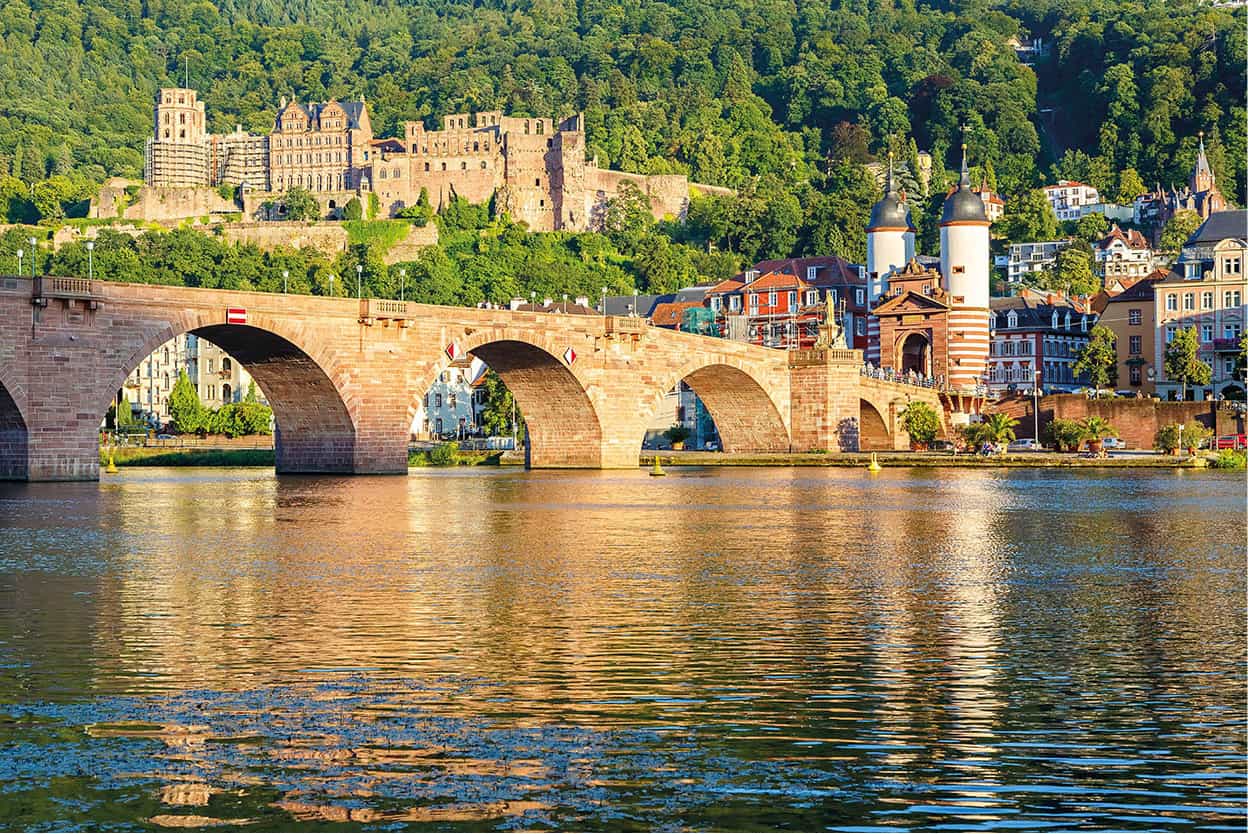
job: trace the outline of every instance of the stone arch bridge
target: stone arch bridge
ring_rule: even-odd
[[[494,309],[451,308],[388,300],[329,298],[115,283],[63,277],[0,277],[0,479],[85,480],[98,478],[98,430],[117,389],[149,354],[169,338],[192,332],[221,347],[245,365],[275,410],[277,471],[285,473],[405,473],[410,424],[426,391],[457,355],[475,354],[497,372],[514,395],[530,429],[530,467],[636,468],[642,439],[666,394],[683,379],[699,395],[716,423],[725,451],[768,452],[904,447],[908,440],[898,426],[898,413],[911,398],[942,404],[934,391],[860,377],[861,352],[849,350],[782,351],[654,328],[635,318],[558,315]]]

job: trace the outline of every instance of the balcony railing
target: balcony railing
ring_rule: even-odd
[[[360,300],[360,322],[371,325],[375,320],[386,326],[392,321],[401,327],[406,327],[408,322],[415,317],[415,303],[390,299],[380,299],[370,298]]]

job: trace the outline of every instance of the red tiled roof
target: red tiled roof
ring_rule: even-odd
[[[706,295],[709,296],[713,294],[723,294],[733,292],[740,289],[744,286],[744,282],[733,279],[728,279],[711,287],[706,290]]]
[[[666,302],[655,305],[650,317],[653,325],[661,327],[678,327],[683,317],[683,313],[686,309],[703,306],[697,302]]]
[[[1132,229],[1125,232],[1115,223],[1105,237],[1098,241],[1098,248],[1103,250],[1109,248],[1115,240],[1120,240],[1131,249],[1145,249],[1149,248],[1148,242],[1138,230]]]
[[[1074,187],[1091,188],[1093,187],[1078,181],[1062,181],[1057,184],[1044,186],[1042,190],[1049,190]]]
[[[748,285],[747,289],[751,290],[790,289],[790,288],[803,289],[811,287],[809,283],[793,274],[778,272],[769,272]]]
[[[804,278],[809,267],[817,267],[816,278],[811,284],[821,286],[831,283],[864,284],[859,278],[857,269],[842,257],[834,255],[802,258],[772,259],[758,262],[752,268],[764,275],[768,273],[781,273]]]

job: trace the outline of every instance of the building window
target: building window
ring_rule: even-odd
[[[1241,304],[1241,295],[1240,291],[1226,291],[1224,294],[1224,298],[1223,309],[1229,309],[1239,307]]]
[[[778,302],[777,292],[774,290],[770,290],[768,297],[768,306],[773,309],[777,306]]]
[[[1129,371],[1130,384],[1137,386],[1141,384],[1141,376],[1140,367],[1137,365],[1131,365]]]
[[[1171,343],[1177,334],[1177,327],[1174,325],[1168,325],[1166,328],[1166,333],[1165,340],[1167,344]]]
[[[1128,324],[1137,326],[1142,323],[1142,313],[1141,309],[1130,309],[1128,312]]]
[[[817,267],[813,266],[808,266],[806,273],[806,281],[812,281],[816,280]]]
[[[856,305],[860,307],[864,304],[865,300],[865,290],[860,288],[855,290],[855,297]]]
[[[818,290],[809,290],[806,295],[806,305],[812,306],[818,303]]]
[[[1205,323],[1201,325],[1201,342],[1211,342],[1214,337],[1214,326],[1210,323]]]
[[[1224,325],[1223,336],[1225,339],[1238,340],[1241,334],[1241,325],[1238,323],[1228,323]]]
[[[1223,264],[1223,270],[1224,274],[1233,274],[1237,275],[1241,273],[1241,260],[1239,257],[1225,258]]]
[[[442,395],[439,393],[435,395],[435,408],[442,408]]]
[[[453,411],[457,409],[458,403],[457,394],[453,393],[449,395],[449,408]]]
[[[788,298],[787,309],[791,311],[795,309],[797,305],[797,291],[788,291]]]
[[[749,308],[752,313],[757,313],[759,306],[759,293],[749,293]]]
[[[1201,293],[1201,309],[1208,310],[1213,308],[1214,304],[1214,293],[1211,291],[1206,291]]]
[[[866,336],[866,322],[861,316],[855,319],[855,333],[859,336]]]
[[[1130,355],[1139,355],[1142,351],[1142,336],[1138,335],[1131,335],[1129,338],[1129,351]]]
[[[1190,311],[1195,309],[1195,294],[1191,292],[1183,294],[1183,311]]]
[[[1165,309],[1168,311],[1173,312],[1178,310],[1178,296],[1174,293],[1168,293],[1165,298]]]

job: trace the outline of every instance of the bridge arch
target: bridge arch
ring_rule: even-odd
[[[859,403],[859,449],[863,451],[873,451],[892,450],[894,446],[894,434],[888,412],[890,408],[886,405],[883,412],[871,400],[860,398]]]
[[[452,341],[461,353],[475,356],[497,373],[513,396],[524,420],[527,432],[526,465],[532,468],[598,468],[604,466],[603,448],[604,434],[595,395],[590,386],[577,375],[574,363],[570,366],[562,356],[568,346],[517,328],[492,328],[461,335]],[[407,417],[409,427],[417,415],[418,405],[439,377],[454,362],[440,345],[438,358],[430,371],[417,379],[413,386]]]
[[[332,354],[300,332],[298,325],[291,327],[263,315],[251,315],[248,325],[222,324],[220,313],[185,313],[145,333],[138,348],[98,384],[90,402],[97,420],[132,373],[150,354],[169,340],[191,333],[221,348],[244,366],[273,408],[275,427],[275,467],[278,472],[350,473],[356,468],[356,424],[349,399],[342,394],[347,378],[334,371],[337,366]]]
[[[26,478],[28,473],[28,435],[25,398],[21,389],[8,368],[0,366],[0,480],[21,480]]]
[[[715,424],[723,452],[786,452],[790,450],[790,430],[786,416],[762,382],[763,373],[743,363],[726,358],[701,358],[688,363],[662,381],[649,399],[646,424],[650,424],[658,413],[670,391],[683,381],[689,386],[703,403]]]

